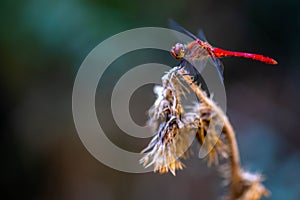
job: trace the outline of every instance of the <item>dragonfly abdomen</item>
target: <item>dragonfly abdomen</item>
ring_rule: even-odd
[[[239,57],[248,58],[259,61],[263,62],[267,64],[277,64],[277,61],[269,57],[264,56],[259,54],[246,53],[242,52],[237,52],[229,51],[218,48],[214,48],[213,51],[216,57],[220,58],[223,57]]]

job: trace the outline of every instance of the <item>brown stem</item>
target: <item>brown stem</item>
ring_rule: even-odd
[[[223,130],[224,134],[226,134],[231,154],[230,158],[231,172],[231,195],[233,199],[235,195],[238,192],[237,185],[240,180],[240,174],[241,170],[240,163],[240,159],[238,147],[235,135],[235,133],[231,124],[226,116],[222,110],[209,98],[207,96],[196,84],[192,83],[191,82],[188,78],[184,77],[185,81],[189,84],[191,88],[201,101],[206,104],[210,106],[216,113],[220,118],[223,118],[224,126]]]

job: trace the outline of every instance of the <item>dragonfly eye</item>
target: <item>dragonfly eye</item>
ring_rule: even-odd
[[[184,57],[184,45],[179,43],[177,43],[177,44],[173,46],[171,50],[171,54],[177,59],[180,59]]]

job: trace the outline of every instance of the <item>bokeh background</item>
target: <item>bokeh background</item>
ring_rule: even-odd
[[[191,31],[196,32],[198,28],[202,28],[210,42],[219,47],[235,50],[262,53],[278,60],[279,66],[270,66],[254,61],[238,58],[226,58],[222,60],[225,66],[225,81],[228,104],[228,114],[237,133],[243,166],[254,172],[258,171],[266,175],[265,185],[272,191],[271,199],[277,200],[286,199],[295,200],[300,198],[300,138],[299,134],[300,70],[299,62],[300,42],[300,2],[295,0],[230,0],[226,1],[208,0],[176,0],[170,1],[154,0],[150,1],[92,0],[33,0],[15,1],[3,0],[0,4],[0,13],[1,29],[0,36],[1,90],[1,162],[0,167],[2,196],[8,199],[88,199],[92,200],[101,199],[109,200],[134,199],[216,199],[222,193],[220,180],[214,168],[207,169],[205,162],[196,158],[186,161],[187,168],[177,173],[176,177],[151,173],[143,174],[130,174],[114,170],[102,164],[91,156],[82,144],[76,132],[72,117],[71,100],[73,82],[80,64],[91,50],[102,41],[115,34],[128,29],[147,26],[167,27],[167,19],[172,18]],[[99,120],[106,128],[108,137],[118,145],[126,149],[138,152],[146,145],[149,140],[129,137],[116,126],[109,111],[111,89],[116,80],[124,71],[139,63],[158,60],[171,66],[176,63],[167,52],[144,52],[123,58],[108,70],[104,81],[97,94],[97,109]],[[152,85],[141,87],[134,95],[130,109],[133,119],[140,124],[145,123],[146,117],[145,112],[154,100]],[[135,57],[139,58],[139,62],[133,63]]]

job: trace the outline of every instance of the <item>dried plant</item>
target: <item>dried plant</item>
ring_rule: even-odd
[[[192,78],[184,68],[179,67],[175,67],[165,74],[162,78],[162,86],[155,86],[155,91],[157,98],[154,104],[149,111],[149,119],[148,124],[156,134],[148,145],[142,152],[144,155],[140,162],[146,167],[154,165],[154,172],[165,173],[169,171],[174,175],[177,170],[181,169],[185,166],[181,161],[182,158],[187,158],[191,152],[190,146],[195,136],[200,146],[199,156],[202,157],[207,154],[208,167],[214,164],[219,167],[219,170],[229,188],[226,199],[250,200],[257,200],[269,196],[270,192],[262,185],[263,177],[259,174],[254,174],[244,171],[241,167],[239,153],[234,131],[226,115],[206,93],[201,87],[194,83]],[[194,93],[199,101],[190,107],[192,109],[184,109],[182,103],[182,97],[184,98],[190,93]],[[219,159],[224,160],[225,164],[219,166]]]

